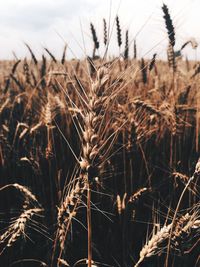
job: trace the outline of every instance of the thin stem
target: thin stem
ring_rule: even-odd
[[[188,182],[185,187],[183,191],[182,192],[180,197],[175,211],[174,214],[172,222],[172,225],[168,241],[167,250],[167,254],[165,263],[165,267],[169,266],[168,265],[169,258],[170,248],[171,239],[173,231],[176,218],[178,211],[179,208],[184,195],[191,182],[194,180],[194,174],[188,181]]]
[[[88,267],[92,267],[92,231],[91,214],[91,193],[90,184],[88,180],[87,198],[87,220],[88,236]]]

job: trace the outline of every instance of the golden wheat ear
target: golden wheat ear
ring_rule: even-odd
[[[134,267],[138,267],[145,259],[157,254],[161,252],[162,250],[162,245],[164,242],[164,241],[168,239],[172,225],[173,224],[170,224],[166,226],[163,226],[160,230],[155,233],[157,234],[153,234],[151,238],[144,246],[140,252],[140,257],[138,261],[134,266]]]
[[[2,254],[6,247],[11,247],[21,236],[25,236],[26,230],[27,225],[34,215],[37,215],[44,211],[42,210],[44,209],[35,208],[34,209],[30,209],[24,210],[16,220],[11,224],[6,232],[0,236],[0,243],[5,243],[6,241],[6,246],[1,252]]]

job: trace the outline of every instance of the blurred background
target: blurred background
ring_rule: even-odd
[[[18,58],[30,56],[23,42],[30,44],[37,56],[40,57],[44,46],[48,48],[56,57],[60,58],[64,44],[68,43],[68,50],[67,54],[68,58],[83,57],[92,50],[93,45],[90,28],[90,21],[94,24],[99,39],[103,40],[103,17],[110,26],[110,35],[109,56],[118,55],[118,49],[116,39],[116,29],[114,21],[117,14],[119,15],[120,22],[123,32],[124,40],[125,38],[125,32],[128,28],[130,41],[136,38],[139,49],[138,54],[141,57],[151,58],[155,51],[160,58],[166,58],[167,37],[161,9],[163,2],[162,0],[114,0],[76,0],[72,1],[68,0],[17,0],[0,0],[0,59],[13,59],[13,50]],[[192,37],[200,42],[199,31],[199,19],[200,1],[196,0],[166,0],[165,2],[168,6],[176,29],[177,51],[183,43]],[[193,60],[198,58],[198,51],[191,50],[190,47],[184,50],[184,55]],[[100,43],[100,55],[104,53],[105,49],[104,45]],[[132,49],[130,45],[130,54]]]

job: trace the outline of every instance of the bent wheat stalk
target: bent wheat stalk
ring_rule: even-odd
[[[169,224],[169,225],[164,226],[155,234],[153,234],[152,238],[147,242],[140,252],[140,257],[138,261],[134,266],[134,267],[138,267],[142,261],[146,258],[150,257],[153,255],[158,254],[161,250],[162,247],[161,246],[162,244],[169,236],[172,225],[173,224]]]

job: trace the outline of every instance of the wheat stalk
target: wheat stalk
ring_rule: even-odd
[[[103,20],[103,25],[104,39],[104,45],[106,46],[108,41],[108,37],[107,28],[106,20],[104,18]]]
[[[163,226],[157,233],[152,235],[151,239],[146,243],[140,252],[140,257],[138,261],[134,266],[134,267],[138,267],[140,264],[142,262],[147,258],[159,253],[160,252],[162,248],[162,244],[169,236],[172,225],[173,224],[168,224],[170,225]]]
[[[121,47],[122,43],[121,29],[120,24],[119,18],[120,17],[116,16],[116,22],[117,34],[117,38],[119,49]]]
[[[166,28],[168,32],[168,36],[170,43],[171,46],[173,47],[175,44],[175,31],[171,17],[169,13],[169,11],[167,5],[163,4],[162,9],[164,14],[164,18],[166,26]]]
[[[19,238],[21,235],[25,235],[25,229],[27,224],[35,214],[36,216],[37,214],[42,212],[43,210],[44,209],[35,208],[34,209],[30,209],[23,211],[17,219],[11,224],[6,232],[0,236],[0,242],[2,243],[6,241],[7,243],[6,247],[11,247]],[[4,247],[3,251],[5,249]],[[2,250],[1,254],[3,252]]]
[[[97,36],[96,31],[93,24],[91,22],[90,25],[93,41],[94,43],[93,58],[94,60],[95,56],[95,53],[98,48],[99,50],[99,42]]]

